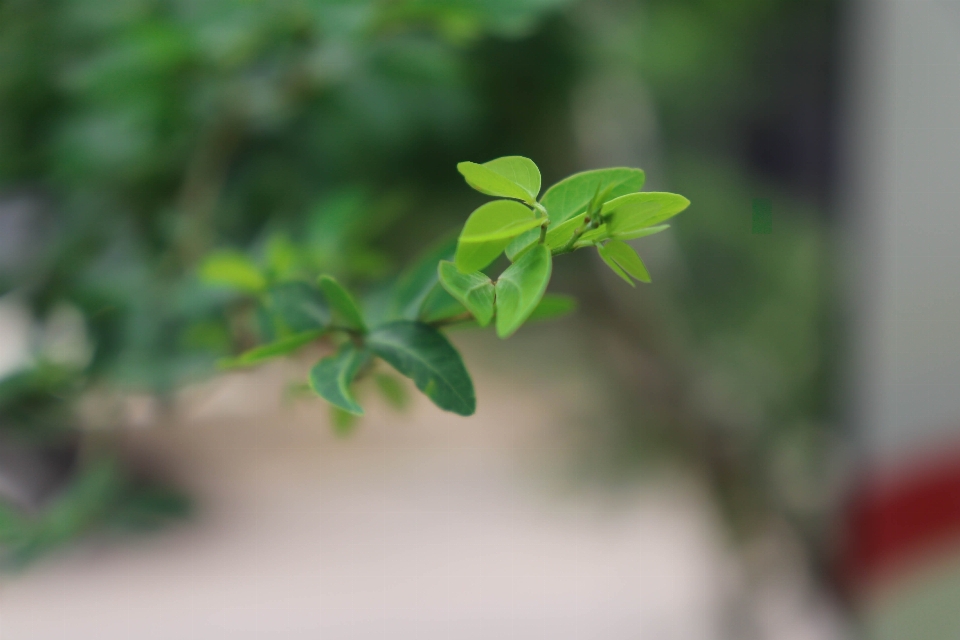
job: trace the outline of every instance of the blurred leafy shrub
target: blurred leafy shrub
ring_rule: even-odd
[[[215,295],[192,276],[201,258],[216,247],[232,244],[265,256],[273,277],[288,278],[306,256],[313,267],[353,283],[383,276],[392,264],[372,243],[407,206],[409,185],[394,187],[380,178],[418,146],[459,135],[476,116],[466,52],[483,36],[520,37],[561,0],[214,0],[12,0],[0,4],[0,211],[6,218],[18,202],[26,202],[28,224],[6,240],[11,258],[0,261],[0,293],[13,291],[41,327],[62,310],[82,319],[72,339],[86,355],[69,362],[52,361],[45,350],[34,347],[28,372],[4,380],[0,401],[0,435],[14,444],[66,447],[70,455],[40,458],[62,471],[67,488],[45,494],[0,517],[0,545],[18,558],[48,548],[122,512],[181,512],[178,500],[153,500],[156,490],[127,475],[110,446],[83,434],[74,399],[105,384],[167,394],[179,383],[210,372],[215,361],[237,343],[256,339],[250,328],[234,323],[236,302],[227,293]],[[223,255],[219,269],[238,269]],[[260,284],[251,271],[247,287]]]

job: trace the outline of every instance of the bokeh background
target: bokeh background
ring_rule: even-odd
[[[899,151],[880,145],[886,113],[906,114],[892,97],[933,91],[939,72],[955,80],[960,59],[946,26],[921,50],[923,26],[891,39],[904,24],[943,24],[910,4],[960,15],[948,2],[844,4],[836,0],[0,0],[0,546],[7,571],[0,586],[0,628],[4,638],[723,638],[834,639],[856,637],[892,604],[865,606],[853,596],[842,572],[844,517],[876,415],[859,407],[885,388],[866,377],[883,336],[870,343],[872,270],[866,267],[885,174],[872,164]],[[322,402],[291,389],[317,353],[243,373],[219,374],[214,363],[250,336],[230,318],[237,301],[199,281],[196,268],[212,249],[233,248],[276,270],[295,252],[361,290],[374,292],[421,252],[453,231],[483,199],[464,184],[455,163],[517,154],[535,159],[548,185],[577,170],[632,165],[647,171],[647,189],[680,192],[693,202],[666,233],[637,242],[654,282],[632,291],[585,251],[558,263],[551,289],[578,297],[578,313],[557,322],[531,325],[505,343],[482,331],[452,333],[478,385],[479,411],[469,420],[442,413],[418,396],[397,411],[369,392],[370,414],[348,431],[332,423]],[[927,84],[889,88],[911,54]],[[955,124],[945,107],[939,126],[954,133],[940,149],[940,164],[956,162]],[[772,205],[772,233],[754,233],[756,200]],[[956,240],[945,239],[939,254],[954,255]]]

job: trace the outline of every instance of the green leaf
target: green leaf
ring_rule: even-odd
[[[318,283],[332,309],[335,323],[340,324],[345,328],[365,332],[366,328],[361,311],[353,297],[331,276],[324,275],[319,278]]]
[[[604,252],[602,245],[597,245],[598,252],[600,256],[610,269],[632,287],[636,286],[634,282],[624,270],[611,258]]]
[[[418,320],[428,324],[440,321],[460,315],[468,311],[465,306],[454,298],[438,283],[424,301],[419,314]]]
[[[401,319],[413,320],[417,318],[426,299],[437,286],[438,281],[437,264],[442,260],[452,260],[456,250],[456,238],[449,238],[439,243],[434,247],[426,252],[410,267],[404,270],[394,286],[386,320]]]
[[[470,186],[480,192],[491,196],[514,198],[533,204],[536,200],[541,184],[541,175],[535,163],[529,159],[521,156],[507,156],[481,164],[470,162],[460,162],[457,167]]]
[[[456,299],[468,309],[481,327],[488,325],[492,319],[494,314],[495,289],[491,279],[481,272],[462,274],[452,262],[442,261],[438,266],[440,281],[444,288]]]
[[[299,266],[300,260],[298,249],[285,234],[276,234],[270,237],[266,245],[265,256],[268,268],[274,278],[281,279],[287,278],[295,274]]]
[[[304,282],[286,282],[272,287],[265,296],[265,302],[267,309],[277,317],[285,328],[296,333],[329,326],[330,321],[330,310],[323,296],[319,290]]]
[[[350,390],[350,386],[360,369],[368,362],[370,355],[366,350],[359,350],[350,343],[346,343],[336,355],[323,358],[311,369],[309,376],[310,385],[315,392],[333,405],[356,415],[363,415],[363,410],[355,400]]]
[[[250,293],[260,293],[266,286],[266,279],[257,266],[245,255],[237,251],[226,250],[213,253],[204,260],[199,269],[199,276],[204,282],[215,285],[227,287]]]
[[[582,222],[588,205],[596,195],[603,194],[610,200],[639,191],[645,180],[644,172],[638,169],[624,168],[612,168],[589,171],[576,174],[556,184],[547,191],[541,201],[547,211],[551,221],[546,240],[547,245],[552,249],[563,246]],[[515,238],[506,248],[506,256],[514,262],[522,252],[534,244],[538,239],[538,232],[530,231]]]
[[[537,306],[526,321],[531,322],[554,319],[565,316],[574,311],[577,307],[577,300],[571,296],[556,294],[545,294]]]
[[[398,409],[403,409],[409,404],[409,399],[405,386],[395,377],[388,374],[379,373],[375,377],[375,381],[379,390],[391,406]]]
[[[330,419],[333,430],[336,435],[342,437],[348,436],[355,430],[358,420],[358,416],[339,407],[331,404],[330,407]]]
[[[641,259],[634,249],[626,243],[619,240],[611,240],[598,247],[599,253],[608,266],[629,283],[634,286],[630,276],[648,284],[651,280],[649,274]]]
[[[221,360],[218,365],[222,368],[233,368],[253,365],[268,359],[288,354],[315,340],[324,334],[325,330],[319,329],[292,335],[274,342],[256,347],[245,352],[234,358]]]
[[[532,249],[523,254],[518,260],[503,272],[496,284],[496,329],[499,337],[506,338],[513,334],[529,317],[542,298],[550,279],[552,264],[552,258],[549,248],[542,244],[538,244]]]
[[[541,203],[547,210],[551,220],[554,224],[565,221],[578,214],[585,212],[587,206],[597,191],[603,192],[610,188],[607,198],[615,198],[639,191],[645,182],[645,175],[642,170],[630,168],[608,168],[582,172],[572,175],[549,188],[541,199]]]
[[[511,262],[515,262],[518,256],[538,242],[540,232],[538,228],[534,228],[523,233],[513,239],[505,248],[505,252],[508,258]]]
[[[473,385],[459,354],[441,333],[428,325],[418,322],[396,321],[374,329],[367,338],[367,343],[372,351],[394,367],[397,371],[413,380],[416,386],[440,408],[464,416],[472,415],[475,411],[476,401]]]
[[[670,193],[645,192],[623,196],[604,203],[603,212],[605,222],[603,226],[582,236],[582,241],[591,241],[609,238],[628,239],[638,237],[636,234],[647,228],[657,225],[685,210],[690,204],[689,200],[682,196]]]
[[[500,200],[485,204],[474,211],[466,222],[458,240],[455,262],[458,269],[465,273],[482,270],[495,260],[514,237],[541,224],[530,209],[519,203],[507,200]]]
[[[551,249],[555,249],[564,246],[577,229],[583,222],[586,214],[582,213],[559,224],[552,224],[548,229],[545,240],[546,245]],[[514,262],[528,249],[533,246],[539,240],[539,230],[533,230],[514,239],[506,249],[507,257]]]

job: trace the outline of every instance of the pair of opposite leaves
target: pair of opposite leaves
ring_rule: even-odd
[[[636,252],[622,240],[642,237],[663,231],[668,225],[655,226],[686,208],[690,201],[673,193],[637,193],[644,183],[644,174],[640,169],[620,168],[601,169],[575,174],[552,186],[537,203],[542,178],[536,164],[524,157],[509,156],[481,164],[462,162],[457,167],[470,186],[484,194],[512,199],[487,203],[473,212],[460,233],[454,263],[441,262],[437,270],[444,288],[470,311],[482,327],[488,324],[496,313],[496,326],[499,337],[506,338],[519,328],[536,307],[550,279],[553,250],[566,246],[583,222],[588,204],[596,193],[607,192],[607,200],[601,208],[606,222],[600,227],[584,233],[573,248],[596,245],[602,258],[614,272],[633,286],[632,277],[645,282],[650,282],[649,274]],[[505,250],[513,263],[494,284],[482,271]],[[548,229],[543,243],[538,243],[539,228],[546,223]],[[538,217],[528,206],[546,215]]]

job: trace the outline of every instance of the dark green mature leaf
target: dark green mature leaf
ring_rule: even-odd
[[[495,291],[494,286],[490,278],[481,272],[461,273],[452,262],[443,261],[437,266],[441,283],[448,292],[468,309],[481,327],[488,325],[492,319],[494,314]]]
[[[458,164],[458,171],[463,175],[470,186],[480,192],[491,196],[514,198],[533,204],[536,200],[541,184],[541,175],[535,163],[530,159],[520,156],[507,156],[481,164],[470,162],[462,162]]]
[[[633,286],[633,283],[629,276],[646,283],[651,281],[649,274],[640,257],[632,247],[624,242],[617,240],[610,240],[598,248],[600,254],[609,267]]]
[[[603,212],[605,222],[603,226],[582,236],[582,241],[594,241],[608,238],[629,239],[638,237],[637,234],[648,228],[659,224],[683,211],[689,206],[690,202],[686,197],[670,193],[647,192],[626,195],[604,203]]]
[[[403,319],[412,320],[417,319],[425,300],[436,287],[438,282],[437,264],[442,260],[452,260],[455,254],[457,239],[452,237],[442,241],[426,252],[410,267],[401,274],[394,286],[386,320]]]
[[[330,310],[321,292],[317,289],[305,282],[286,282],[272,287],[264,297],[267,309],[275,315],[286,329],[297,333],[325,327],[330,324]]]
[[[312,368],[309,377],[310,384],[316,393],[332,404],[346,411],[356,415],[363,415],[363,410],[354,398],[350,390],[350,386],[359,371],[368,361],[371,354],[365,350],[359,350],[352,344],[348,343],[343,345],[337,354],[322,359]]]
[[[565,316],[577,309],[577,300],[571,296],[556,294],[545,294],[537,306],[527,320],[527,323],[545,320],[549,320]]]
[[[199,269],[199,275],[202,280],[210,284],[227,287],[249,293],[260,293],[266,286],[266,279],[257,266],[245,254],[235,251],[226,250],[213,253],[204,260]]]
[[[525,253],[501,275],[495,286],[496,294],[496,329],[499,337],[506,338],[513,334],[530,316],[542,298],[550,279],[552,264],[552,257],[549,249],[544,244],[539,244]]]
[[[256,347],[245,352],[234,358],[221,360],[219,364],[220,368],[233,368],[253,365],[272,358],[286,355],[295,351],[325,334],[325,329],[318,329],[292,335],[274,342]]]
[[[482,270],[496,259],[513,238],[527,230],[537,226],[541,223],[530,209],[516,201],[500,200],[485,204],[474,211],[466,222],[458,240],[455,262],[458,269],[465,273]]]
[[[318,283],[333,311],[333,317],[334,323],[348,329],[365,332],[366,328],[362,313],[354,298],[331,276],[324,275],[319,278]]]
[[[465,416],[475,413],[476,399],[472,382],[457,351],[441,333],[428,325],[418,322],[396,321],[374,329],[367,338],[367,343],[372,351],[394,367],[397,371],[413,380],[416,386],[440,408]]]
[[[609,168],[582,172],[572,175],[549,188],[541,200],[541,204],[546,208],[553,224],[559,223],[585,211],[588,204],[597,191],[603,192],[609,189],[607,198],[612,199],[639,191],[645,182],[645,175],[642,170],[630,168]]]

